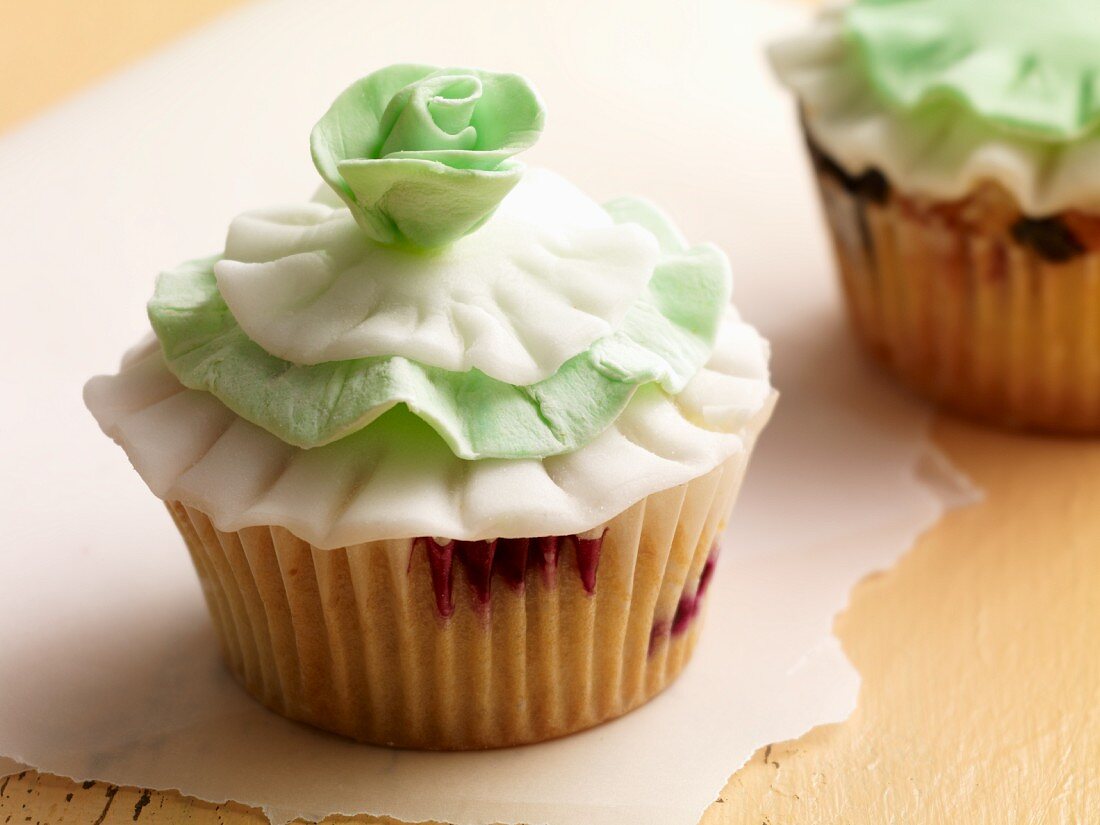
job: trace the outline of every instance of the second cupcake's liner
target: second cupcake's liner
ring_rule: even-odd
[[[516,745],[561,736],[619,716],[656,695],[676,677],[687,662],[700,629],[702,601],[717,557],[716,539],[733,504],[748,458],[747,449],[692,482],[649,496],[589,533],[578,536],[492,542],[450,542],[439,537],[374,542],[335,549],[317,549],[280,527],[253,527],[234,532],[220,532],[203,512],[174,501],[167,505],[189,547],[231,671],[251,694],[278,713],[363,741],[412,748],[463,749]]]
[[[982,232],[924,211],[906,208],[905,200],[891,194],[886,181],[873,172],[856,179],[844,176],[818,156],[817,175],[849,314],[859,339],[873,355],[918,392],[960,413],[997,423],[1067,433],[1100,434],[1100,253],[1081,248],[1057,261],[1007,232]]]

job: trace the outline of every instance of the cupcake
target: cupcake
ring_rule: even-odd
[[[364,77],[342,93],[312,131],[312,157],[325,185],[311,201],[245,212],[231,222],[222,254],[190,261],[160,274],[147,310],[154,335],[128,352],[117,375],[94,377],[85,388],[87,406],[170,513],[192,556],[229,667],[248,693],[279,714],[366,742],[425,749],[486,749],[550,739],[610,720],[646,702],[675,679],[690,657],[723,530],[756,439],[773,406],[765,342],[730,307],[731,277],[727,257],[711,244],[690,245],[666,216],[646,202],[628,197],[601,206],[562,178],[514,160],[541,135],[545,110],[529,83],[518,75],[400,64]]]
[[[807,33],[773,46],[769,55],[781,81],[796,94],[853,325],[864,347],[910,386],[950,409],[991,422],[1063,433],[1100,434],[1100,82],[1100,14],[1090,0],[860,0],[822,13]]]

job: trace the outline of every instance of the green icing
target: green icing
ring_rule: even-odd
[[[236,413],[297,447],[309,448],[324,445],[361,430],[392,407],[402,404],[433,427],[460,458],[540,458],[571,451],[589,442],[617,418],[639,385],[655,382],[671,393],[679,392],[708,358],[730,295],[731,279],[727,259],[712,245],[688,247],[666,218],[644,202],[624,199],[607,207],[615,220],[638,222],[655,234],[663,252],[644,297],[630,309],[620,328],[565,364],[551,377],[530,386],[512,386],[476,371],[450,372],[397,357],[379,357],[299,366],[272,356],[244,334],[218,291],[213,270],[217,257],[193,261],[160,275],[148,313],[171,371],[188,387],[211,392]]]
[[[544,124],[544,109],[534,90],[522,76],[467,69],[398,64],[370,74],[344,90],[314,128],[310,139],[314,162],[320,174],[349,207],[363,230],[378,243],[433,247],[442,246],[478,228],[520,179],[523,166],[509,158],[535,144]]]
[[[859,48],[868,77],[879,94],[890,104],[910,111],[962,104],[996,126],[1048,142],[1068,142],[1080,137],[1100,124],[1100,9],[1094,0],[857,0],[845,10],[846,31]]]

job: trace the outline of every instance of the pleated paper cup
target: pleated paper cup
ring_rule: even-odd
[[[735,499],[748,458],[747,450],[689,483],[651,495],[598,528],[580,536],[456,543],[440,538],[372,542],[334,549],[317,548],[279,527],[253,527],[234,532],[220,532],[203,512],[174,501],[167,505],[190,550],[229,666],[248,693],[279,714],[366,742],[421,749],[476,749],[536,742],[579,731],[626,713],[661,692],[685,667],[700,631],[702,601],[717,557],[716,541]]]
[[[1100,254],[1082,250],[1067,260],[1055,262],[1014,239],[1010,231],[982,232],[906,208],[903,200],[845,185],[818,163],[818,181],[839,267],[848,313],[860,341],[872,355],[917,392],[958,413],[992,423],[1067,434],[1100,434]]]

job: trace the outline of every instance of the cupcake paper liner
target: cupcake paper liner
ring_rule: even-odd
[[[845,187],[831,168],[818,162],[817,174],[850,317],[860,341],[876,358],[918,392],[959,413],[999,424],[1070,434],[1100,434],[1100,254],[1082,248],[1049,250],[1045,256],[1010,233],[983,233],[914,213],[881,189],[889,185],[870,174]]]
[[[235,532],[220,532],[205,513],[175,501],[167,505],[189,548],[230,669],[250,694],[277,713],[366,742],[423,749],[468,749],[507,746],[550,739],[599,724],[643,704],[667,686],[687,663],[700,630],[702,601],[716,558],[716,539],[733,504],[748,458],[748,449],[694,481],[647,497],[596,529],[579,536],[456,543],[440,538],[377,541],[334,549],[317,548],[279,527],[251,527]]]

